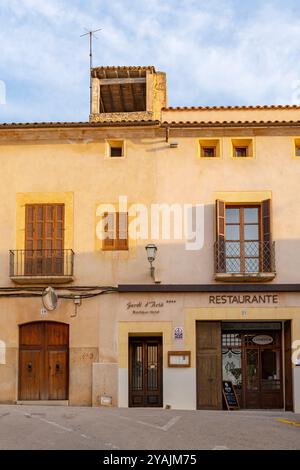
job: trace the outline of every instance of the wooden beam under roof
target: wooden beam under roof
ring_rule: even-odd
[[[99,79],[99,84],[102,85],[118,85],[125,84],[142,83],[146,83],[146,78],[129,78],[125,77],[127,78],[111,78]]]

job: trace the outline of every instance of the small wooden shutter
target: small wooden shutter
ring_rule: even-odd
[[[263,272],[272,272],[272,259],[273,255],[272,251],[271,228],[271,200],[270,199],[262,201],[261,208],[262,230],[262,240],[263,244],[262,255],[262,265]]]
[[[218,273],[222,272],[226,272],[225,251],[225,202],[220,200],[216,200],[216,251],[215,255],[216,267],[216,272]]]
[[[128,250],[128,213],[116,213],[105,213],[104,216],[107,220],[107,221],[104,227],[104,231],[107,236],[103,241],[103,250]]]
[[[104,226],[104,231],[105,237],[103,240],[103,250],[113,250],[115,245],[116,229],[116,214],[114,213],[104,213],[103,217],[107,220]]]
[[[117,213],[117,249],[122,250],[127,250],[128,248],[128,225],[127,221],[128,217],[127,218],[127,213]]]

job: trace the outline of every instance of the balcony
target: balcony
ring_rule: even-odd
[[[215,280],[226,282],[265,282],[273,280],[276,274],[275,265],[275,242],[263,241],[229,241],[215,242],[214,248],[215,270]]]
[[[15,282],[20,284],[35,283],[39,282],[44,284],[55,283],[67,283],[73,281],[74,263],[74,253],[72,249],[58,250],[49,250],[11,250],[9,254],[10,256],[10,278]]]

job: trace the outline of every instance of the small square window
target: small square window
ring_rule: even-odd
[[[235,147],[234,150],[234,156],[237,157],[247,157],[248,155],[248,147]]]
[[[204,138],[204,139],[199,140],[199,154],[201,158],[220,158],[220,141],[217,139],[208,139]]]
[[[254,144],[253,139],[247,139],[243,138],[241,139],[232,139],[232,156],[235,158],[250,158],[254,156]]]
[[[123,141],[112,140],[107,142],[107,155],[112,158],[117,158],[124,157],[125,154],[124,149],[124,141]]]
[[[207,158],[212,158],[216,157],[216,147],[202,147],[202,157]]]

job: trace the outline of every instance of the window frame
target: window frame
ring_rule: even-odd
[[[234,159],[250,159],[255,158],[255,142],[254,138],[243,137],[241,138],[231,138],[231,158]],[[246,148],[246,155],[244,156],[240,156],[236,155],[236,149],[240,149],[238,148]]]
[[[105,151],[106,158],[112,160],[116,161],[124,159],[126,156],[126,147],[125,140],[121,139],[108,139],[110,140],[106,140],[106,153]],[[113,148],[121,148],[122,150],[122,155],[118,156],[115,156],[111,155],[111,149]]]
[[[216,160],[221,158],[221,139],[217,138],[200,138],[197,140],[197,144],[198,148],[197,147],[198,158],[205,160]],[[205,156],[203,152],[204,148],[213,148],[214,150],[214,156]]]

